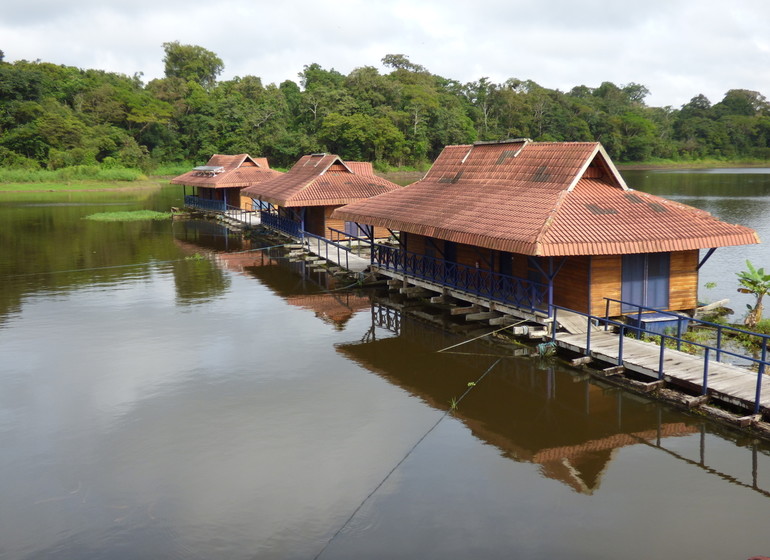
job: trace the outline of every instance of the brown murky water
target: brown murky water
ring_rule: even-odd
[[[0,559],[55,558],[224,558],[309,559],[412,558],[635,559],[688,557],[741,559],[770,552],[765,520],[770,516],[770,450],[764,445],[701,420],[591,381],[553,358],[517,355],[514,347],[475,342],[438,352],[472,337],[472,332],[455,333],[381,305],[372,291],[346,292],[320,273],[306,273],[274,251],[254,251],[269,240],[243,243],[217,226],[199,222],[100,224],[82,220],[88,214],[114,209],[165,209],[178,203],[174,187],[143,195],[102,194],[8,196],[0,199],[0,445]],[[756,228],[770,209],[770,188],[753,187],[749,202],[733,196],[741,222]],[[679,193],[714,209],[731,207],[724,194]],[[732,279],[723,274],[719,288],[729,293]],[[740,268],[747,252],[732,255]]]

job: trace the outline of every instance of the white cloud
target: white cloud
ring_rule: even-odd
[[[755,89],[770,97],[770,73],[766,73],[770,47],[765,31],[770,23],[770,5],[764,0],[735,0],[728,4],[714,0],[655,0],[646,2],[591,0],[479,0],[472,2],[425,0],[419,2],[346,0],[325,3],[296,0],[265,4],[238,0],[217,3],[175,0],[86,0],[76,3],[12,0],[4,9],[0,30],[6,62],[25,59],[132,74],[142,72],[146,81],[163,76],[163,43],[171,41],[199,45],[216,53],[226,63],[222,79],[247,75],[260,76],[264,84],[295,80],[305,65],[313,63],[347,73],[356,67],[369,65],[381,68],[380,59],[387,53],[402,53],[435,74],[467,83],[485,76],[499,83],[509,78],[530,79],[541,85],[566,91],[577,85],[599,86],[602,81],[643,83],[652,92],[647,104],[679,106],[702,92],[715,103],[731,88]]]

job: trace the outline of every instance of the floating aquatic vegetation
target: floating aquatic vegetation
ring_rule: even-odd
[[[143,221],[152,220],[166,220],[171,218],[171,212],[160,212],[148,210],[140,210],[138,211],[132,211],[110,212],[96,213],[85,217],[85,219],[97,221],[110,222]]]

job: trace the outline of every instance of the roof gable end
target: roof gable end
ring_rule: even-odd
[[[592,153],[588,156],[580,169],[566,190],[569,192],[573,191],[575,187],[581,179],[585,178],[587,169],[593,164],[605,171],[607,175],[607,181],[612,183],[622,190],[626,191],[630,190],[626,183],[604,148],[601,144],[597,143]]]

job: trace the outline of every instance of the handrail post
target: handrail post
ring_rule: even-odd
[[[621,325],[620,328],[619,335],[618,360],[617,365],[620,366],[623,364],[623,346],[625,334],[625,325]]]
[[[659,368],[659,374],[658,379],[663,381],[664,375],[664,357],[665,343],[666,335],[661,333],[660,338],[660,345]]]
[[[591,343],[591,316],[587,314],[587,324],[586,347],[586,355],[590,355]]]
[[[681,345],[682,327],[681,320],[677,319],[677,350],[681,351]]]
[[[605,331],[609,330],[609,325],[608,320],[609,322],[609,315],[610,301],[607,297],[606,301],[605,312]]]
[[[717,328],[716,355],[716,359],[718,362],[721,361],[721,352],[722,332],[722,328],[720,324]]]
[[[701,395],[707,395],[708,387],[708,375],[709,363],[710,347],[705,348],[703,375],[703,379]]]
[[[760,408],[760,404],[762,383],[762,379],[764,375],[764,372],[767,359],[767,337],[763,337],[762,349],[761,354],[761,359],[758,370],[756,388],[755,400],[754,415],[759,414]]]
[[[642,322],[641,318],[642,314],[642,308],[640,305],[638,308],[637,321],[637,325],[636,336],[637,340],[641,339],[642,331]]]
[[[552,340],[554,343],[556,339],[557,321],[557,308],[553,307],[552,320],[552,324],[551,322],[552,328]]]

